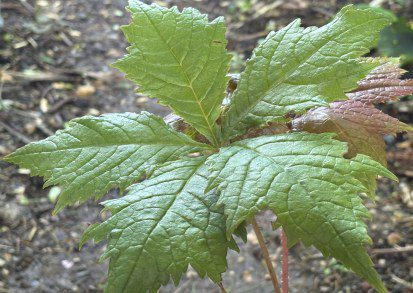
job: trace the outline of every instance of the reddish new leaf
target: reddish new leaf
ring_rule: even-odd
[[[390,116],[375,108],[373,104],[356,100],[349,100],[345,101],[340,101],[331,103],[331,108],[321,107],[307,114],[314,116],[318,112],[326,113],[331,118],[336,119],[340,119],[357,124],[357,128],[353,131],[357,131],[360,126],[372,133],[383,134],[381,135],[390,134],[394,135],[400,132],[410,130],[410,126],[409,126],[395,118]],[[314,117],[310,118],[314,120]]]
[[[398,67],[398,62],[394,59],[387,59],[386,62],[375,69],[364,79],[360,81],[357,89],[347,94],[350,99],[371,103],[382,103],[391,100],[397,100],[398,97],[405,96],[413,93],[413,79],[401,80],[400,78],[406,71]]]
[[[382,136],[382,127],[388,128],[393,134],[403,130],[402,126],[406,125],[398,121],[397,122],[403,125],[396,124],[392,121],[386,124],[383,120],[377,120],[375,125],[375,119],[390,119],[398,120],[383,113],[372,106],[356,101],[348,100],[350,101],[337,102],[332,104],[331,108],[321,107],[310,111],[305,115],[293,121],[293,128],[315,133],[333,132],[337,134],[339,139],[348,143],[348,157],[353,157],[358,153],[367,154],[384,165],[386,164],[385,149],[385,145]],[[353,109],[354,104],[357,104]]]
[[[375,69],[364,79],[359,82],[359,87],[355,90],[347,94],[350,100],[335,102],[331,103],[329,108],[325,107],[321,107],[311,110],[304,115],[298,118],[293,121],[293,128],[297,130],[303,130],[314,133],[332,132],[337,133],[338,139],[348,143],[349,150],[347,156],[352,157],[359,153],[368,155],[386,166],[385,146],[382,135],[389,134],[393,135],[399,132],[413,130],[413,128],[386,114],[374,107],[373,103],[381,103],[391,100],[395,100],[399,97],[413,93],[413,79],[403,80],[400,79],[404,72],[393,59],[389,59]]]

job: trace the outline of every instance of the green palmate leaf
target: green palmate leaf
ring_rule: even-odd
[[[167,284],[171,276],[175,283],[179,282],[182,274],[186,271],[189,264],[203,277],[206,273],[215,283],[221,280],[220,274],[226,270],[226,255],[228,247],[233,246],[233,240],[227,241],[225,230],[225,219],[222,208],[216,208],[217,195],[213,192],[205,194],[208,173],[204,158],[194,158],[166,163],[154,172],[151,178],[141,183],[132,186],[125,197],[104,202],[105,208],[112,212],[112,217],[100,225],[92,225],[85,233],[82,242],[92,238],[99,241],[109,235],[109,242],[107,250],[102,258],[110,258],[109,274],[107,292],[155,292],[162,285]]]
[[[407,20],[403,18],[399,18],[390,26],[386,28],[382,31],[380,35],[380,39],[378,43],[378,50],[381,55],[386,56],[390,56],[397,57],[401,56],[402,63],[413,63],[413,25]]]
[[[219,153],[210,157],[207,162],[212,172],[209,189],[218,188],[221,194],[218,204],[224,204],[227,217],[227,232],[230,236],[240,223],[251,218],[256,213],[266,208],[273,210],[277,216],[277,220],[284,228],[290,240],[301,240],[307,245],[315,245],[325,256],[332,255],[367,280],[381,293],[385,290],[363,245],[370,242],[363,219],[369,216],[368,210],[363,205],[359,193],[368,191],[362,180],[373,173],[396,179],[386,168],[366,156],[360,155],[350,160],[343,158],[343,154],[347,151],[345,144],[332,139],[332,134],[289,133],[243,140],[221,149]]]
[[[161,118],[146,112],[139,114],[128,113],[122,114],[109,114],[96,117],[88,116],[75,119],[68,123],[65,129],[46,139],[23,147],[5,158],[6,161],[18,164],[22,167],[32,169],[32,175],[40,175],[48,179],[44,185],[48,186],[60,183],[64,188],[56,206],[56,212],[68,204],[72,204],[78,201],[82,202],[93,196],[98,197],[104,194],[110,189],[116,187],[125,188],[142,177],[145,172],[151,172],[155,165],[166,161],[175,159],[183,155],[208,149],[208,146],[194,141],[168,127]]]
[[[261,125],[269,121],[282,121],[289,112],[301,113],[310,107],[326,105],[334,100],[345,99],[345,92],[357,87],[357,81],[367,75],[379,63],[359,57],[367,52],[376,43],[379,31],[385,26],[389,24],[391,19],[388,15],[382,14],[371,9],[357,9],[352,6],[347,6],[341,10],[330,23],[320,28],[310,27],[305,29],[300,26],[300,21],[296,20],[286,27],[279,31],[270,33],[262,44],[254,50],[252,58],[248,62],[245,70],[241,75],[237,89],[234,93],[223,123],[226,137],[234,135],[233,129],[243,129],[249,126]]]
[[[217,145],[220,139],[220,131],[215,122],[220,114],[220,108],[228,80],[226,76],[229,67],[230,57],[226,50],[225,28],[223,19],[219,18],[209,23],[207,16],[191,8],[187,8],[180,12],[175,8],[167,9],[154,4],[149,6],[138,1],[130,1],[129,8],[132,14],[132,24],[123,27],[123,31],[132,46],[128,48],[129,54],[124,58],[114,64],[115,67],[126,73],[126,77],[134,81],[140,86],[139,90],[152,96],[159,98],[161,103],[169,106],[178,114],[205,136],[213,143]]]

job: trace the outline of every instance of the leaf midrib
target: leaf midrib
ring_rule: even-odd
[[[152,144],[147,144],[129,143],[131,144],[127,144],[115,145],[117,144],[109,145],[97,145],[81,147],[65,148],[61,148],[53,150],[47,151],[35,152],[25,153],[12,155],[8,158],[15,158],[23,156],[38,155],[47,153],[51,153],[63,151],[74,150],[100,148],[107,148],[127,146],[136,146],[138,147],[147,146],[176,147],[192,147],[194,148],[199,147],[205,149],[209,149],[207,148],[202,146],[196,145],[191,145],[180,144],[178,145],[154,143]]]
[[[141,9],[144,13],[147,18],[162,41],[169,50],[171,54],[175,60],[184,75],[185,79],[186,79],[187,85],[191,90],[197,104],[202,113],[204,121],[206,122],[209,131],[212,139],[212,143],[215,145],[219,145],[219,143],[214,131],[213,130],[213,126],[211,125],[207,115],[199,98],[196,92],[195,91],[187,73],[184,69],[181,63],[172,49],[169,45],[167,41],[164,39],[159,30],[151,18],[147,13],[145,9]],[[217,26],[215,26],[215,29],[214,34],[215,34]]]
[[[174,204],[176,200],[179,196],[180,194],[185,188],[199,169],[203,166],[203,163],[197,166],[194,170],[191,175],[189,175],[183,185],[176,193],[170,204],[169,204],[167,208],[165,208],[165,212],[160,217],[160,218],[150,230],[147,236],[140,245],[142,248],[140,252],[138,258],[137,256],[134,262],[133,268],[128,275],[127,281],[126,281],[124,287],[123,285],[122,292],[127,287],[134,271],[135,271],[137,264],[141,256],[143,250],[153,231],[157,228]],[[120,238],[119,236],[118,241]]]

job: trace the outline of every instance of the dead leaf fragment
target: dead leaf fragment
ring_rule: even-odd
[[[13,81],[13,77],[5,71],[1,70],[0,71],[0,82],[4,83]]]
[[[399,186],[400,188],[400,196],[403,203],[409,208],[413,208],[413,192],[410,188],[408,184],[404,182],[401,182]]]
[[[40,101],[40,103],[39,107],[41,111],[41,112],[45,113],[48,112],[49,108],[49,103],[47,99],[43,98]]]
[[[398,233],[397,232],[393,232],[391,233],[387,236],[387,240],[388,244],[393,246],[394,245],[398,244],[402,240],[402,236]]]
[[[36,129],[36,124],[31,122],[27,123],[24,126],[25,132],[30,135],[34,133]]]
[[[96,92],[96,88],[92,85],[90,84],[85,84],[87,85],[82,85],[77,88],[75,92],[76,96],[82,98],[87,98],[94,94]]]
[[[73,88],[73,85],[71,83],[59,82],[55,82],[53,83],[52,84],[52,88],[58,90],[69,90]]]

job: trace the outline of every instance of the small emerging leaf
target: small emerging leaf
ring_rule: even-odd
[[[225,233],[225,219],[222,208],[216,208],[217,195],[213,192],[203,194],[207,184],[208,171],[204,163],[206,158],[194,158],[167,163],[156,170],[151,178],[141,183],[132,186],[127,195],[121,198],[104,202],[105,208],[112,212],[112,216],[102,224],[91,226],[85,233],[82,243],[92,238],[99,242],[109,235],[109,244],[103,258],[110,258],[107,292],[131,292],[136,293],[149,291],[154,293],[162,285],[167,285],[171,275],[176,285],[190,264],[202,277],[206,274],[214,281],[218,283],[221,279],[220,274],[226,270],[226,257],[227,249],[234,246],[233,240],[227,241]]]
[[[375,108],[373,103],[380,103],[392,100],[397,100],[399,96],[407,95],[413,93],[413,79],[403,80],[399,79],[405,70],[399,68],[396,60],[385,60],[385,63],[381,65],[371,72],[366,78],[359,82],[359,87],[355,90],[347,94],[350,100],[334,102],[328,107],[321,107],[311,110],[304,115],[293,120],[293,128],[297,130],[302,130],[314,133],[332,132],[336,133],[339,140],[344,141],[348,143],[349,149],[347,156],[352,157],[360,153],[370,156],[381,163],[386,166],[386,161],[385,144],[383,139],[383,135],[388,134],[395,134],[399,132],[413,130],[413,128],[386,114]],[[373,177],[371,184],[376,181]]]
[[[337,133],[339,139],[348,143],[349,147],[348,156],[353,157],[359,153],[369,155],[384,165],[386,165],[386,159],[385,146],[383,138],[383,134],[395,134],[403,131],[412,130],[411,127],[390,116],[375,108],[373,105],[354,100],[339,102],[335,102],[330,105],[330,108],[322,107],[309,111],[307,114],[299,118],[294,121],[294,128],[314,133],[332,132]]]
[[[372,58],[377,60],[382,64],[373,70],[371,73],[358,83],[358,87],[354,90],[346,94],[350,99],[368,103],[382,103],[393,100],[396,100],[400,97],[412,94],[413,92],[413,79],[401,79],[402,75],[406,72],[404,69],[399,68],[399,64],[398,59]]]
[[[126,73],[126,77],[137,83],[140,91],[158,98],[162,104],[170,106],[175,112],[209,139],[216,146],[220,140],[220,129],[215,122],[219,115],[228,79],[226,75],[229,68],[230,56],[226,50],[225,27],[223,18],[218,18],[211,22],[208,21],[207,15],[203,14],[192,8],[186,8],[180,13],[176,7],[169,9],[161,7],[155,4],[149,5],[133,0],[129,2],[129,9],[132,14],[132,23],[122,28],[124,33],[131,45],[128,49],[129,54],[114,64],[115,67]]]
[[[22,167],[31,169],[33,175],[41,175],[47,179],[45,186],[59,184],[63,186],[63,190],[56,205],[56,212],[60,210],[67,205],[85,201],[91,197],[100,197],[112,188],[119,187],[123,189],[139,179],[146,173],[150,173],[156,165],[166,161],[176,159],[183,155],[208,149],[208,146],[194,141],[168,127],[161,118],[146,112],[139,114],[128,113],[122,114],[108,114],[97,117],[87,116],[70,121],[64,130],[58,131],[55,135],[41,141],[30,144],[18,150],[5,158],[6,161],[18,164]]]

